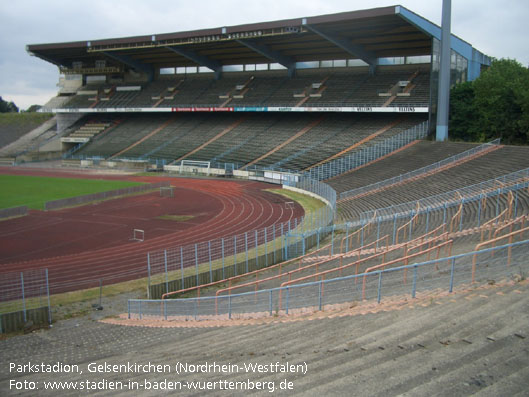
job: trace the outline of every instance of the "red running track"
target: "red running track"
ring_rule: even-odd
[[[147,252],[188,245],[249,232],[302,216],[304,210],[297,204],[291,209],[285,209],[286,198],[263,190],[273,186],[264,183],[247,181],[122,176],[33,169],[1,168],[2,173],[84,178],[115,179],[151,182],[169,180],[175,188],[175,198],[160,197],[159,192],[102,202],[97,204],[49,212],[31,211],[28,216],[0,222],[0,273],[48,267],[51,293],[63,292],[98,285],[99,279],[115,282],[147,276]],[[156,219],[162,215],[193,215],[192,219],[184,222]],[[135,242],[130,240],[134,228],[145,230],[145,242]]]

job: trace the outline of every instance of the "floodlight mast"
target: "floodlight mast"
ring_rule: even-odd
[[[451,52],[450,33],[451,27],[451,0],[443,0],[442,15],[441,51],[440,62],[438,97],[436,136],[436,141],[446,141],[448,137],[449,100],[450,88],[450,74]]]

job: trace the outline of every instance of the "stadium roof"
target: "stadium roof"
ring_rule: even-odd
[[[377,65],[377,58],[425,55],[432,54],[432,37],[440,38],[440,28],[427,20],[401,6],[379,8],[310,17],[181,32],[99,40],[28,45],[27,52],[63,68],[72,69],[75,62],[82,62],[84,67],[94,67],[96,61],[105,60],[107,66],[120,69],[127,68],[150,73],[156,68],[198,66],[205,66],[215,71],[220,70],[224,65],[278,63],[290,69],[295,67],[296,62],[344,59],[361,59],[371,65]],[[452,48],[472,60],[472,46],[452,35]]]

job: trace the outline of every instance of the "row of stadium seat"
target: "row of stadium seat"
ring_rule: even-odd
[[[257,161],[258,165],[293,170],[301,170],[339,155],[346,155],[406,130],[424,121],[423,115],[378,114],[365,115],[360,113],[335,114],[297,113],[253,113],[249,114],[233,113],[179,113],[175,114],[130,114],[109,132],[96,137],[93,142],[83,147],[77,154],[89,157],[111,158],[162,159],[168,162],[185,158],[196,160],[232,163],[242,166]]]
[[[143,84],[140,90],[130,91],[120,91],[116,89],[127,85],[114,86],[106,84],[85,86],[64,106],[68,108],[115,108],[124,107],[229,106],[384,106],[388,98],[386,94],[400,82],[410,82],[409,92],[396,98],[389,106],[428,106],[429,98],[429,71],[414,65],[402,69],[386,71],[382,70],[374,76],[369,76],[366,72],[341,70],[323,71],[306,70],[298,72],[297,77],[289,79],[284,72],[250,72],[227,74],[217,81],[207,74],[163,76],[150,84]]]

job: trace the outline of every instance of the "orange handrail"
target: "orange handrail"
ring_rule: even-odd
[[[461,201],[461,203],[458,210],[451,219],[450,222],[450,229],[449,227],[450,233],[453,233],[453,226],[458,220],[459,222],[461,215],[462,217],[463,203],[463,199],[462,195],[458,192],[456,193],[459,194]]]
[[[498,221],[505,215],[505,220],[509,219],[511,217],[512,211],[512,207],[514,200],[514,196],[510,190],[509,195],[509,200],[508,207],[506,208],[499,214],[495,217],[488,221],[482,225],[481,238],[481,242],[483,242],[484,236],[485,230],[486,232],[487,227],[489,227],[489,241],[492,237],[492,232],[494,225]]]
[[[397,229],[396,234],[396,239],[395,241],[397,245],[399,241],[399,239],[400,231],[404,229],[410,225],[411,223],[416,224],[418,218],[419,212],[420,204],[421,203],[417,202],[416,214],[406,223]]]
[[[514,231],[512,229],[513,225],[517,223],[521,223],[521,228],[524,228],[525,222],[528,218],[529,220],[529,215],[523,215],[521,216],[516,218],[510,222],[496,229],[493,236],[494,239],[498,237],[496,236],[503,230],[509,227],[510,227],[510,232]]]
[[[290,280],[281,284],[281,287],[313,278],[323,277],[328,274],[339,270],[341,273],[341,270],[356,265],[355,274],[358,274],[358,269],[359,265],[363,263],[381,256],[384,256],[384,261],[387,252],[392,252],[401,248],[404,248],[404,256],[407,257],[409,253],[409,250],[417,249],[426,244],[431,244],[432,241],[443,238],[447,238],[448,232],[441,235],[430,240],[424,241],[418,245],[410,247],[411,243],[416,241],[415,240],[396,246],[390,250],[382,252],[342,266],[338,268],[331,269],[315,274],[302,277],[295,280]],[[280,289],[279,294],[279,302],[281,307],[282,292]],[[427,249],[424,253],[428,252]]]
[[[347,240],[351,241],[351,249],[352,247],[352,240],[354,235],[359,234],[365,229],[367,228],[368,235],[370,232],[371,225],[376,217],[377,212],[375,209],[373,217],[363,226],[363,227],[352,233],[348,236],[346,236],[341,240],[340,249],[340,253],[344,254],[343,245],[344,241]],[[358,244],[360,239],[358,235],[357,241],[358,239]]]
[[[494,243],[503,239],[509,238],[509,244],[511,244],[513,237],[519,234],[522,234],[529,230],[529,227],[526,227],[517,231],[498,237],[494,239],[478,243],[475,247],[474,251],[476,251],[473,256],[472,273],[472,282],[475,282],[475,270],[476,268],[478,251],[484,246],[490,244],[494,244]],[[511,254],[511,247],[509,247],[508,252],[508,258],[507,265],[510,266]]]
[[[176,291],[166,293],[162,295],[162,300],[172,295],[198,290],[198,294],[200,294],[200,289],[228,282],[231,286],[231,282],[237,280],[241,278],[268,271],[272,269],[278,268],[281,275],[282,267],[286,265],[296,261],[300,261],[300,267],[303,260],[307,257],[311,256],[324,250],[329,248],[329,257],[331,254],[331,243],[320,248],[315,251],[305,254],[305,255],[281,262],[277,264],[250,272],[220,280],[209,283],[183,289]]]
[[[362,290],[362,299],[365,300],[365,294],[366,280],[368,273],[377,270],[381,268],[383,269],[387,266],[404,261],[407,266],[409,259],[425,254],[437,249],[438,250],[437,259],[439,259],[440,249],[444,246],[448,246],[450,250],[453,244],[453,240],[449,240],[438,245],[416,253],[414,254],[408,255],[402,258],[398,258],[394,260],[369,268],[364,272]]]

